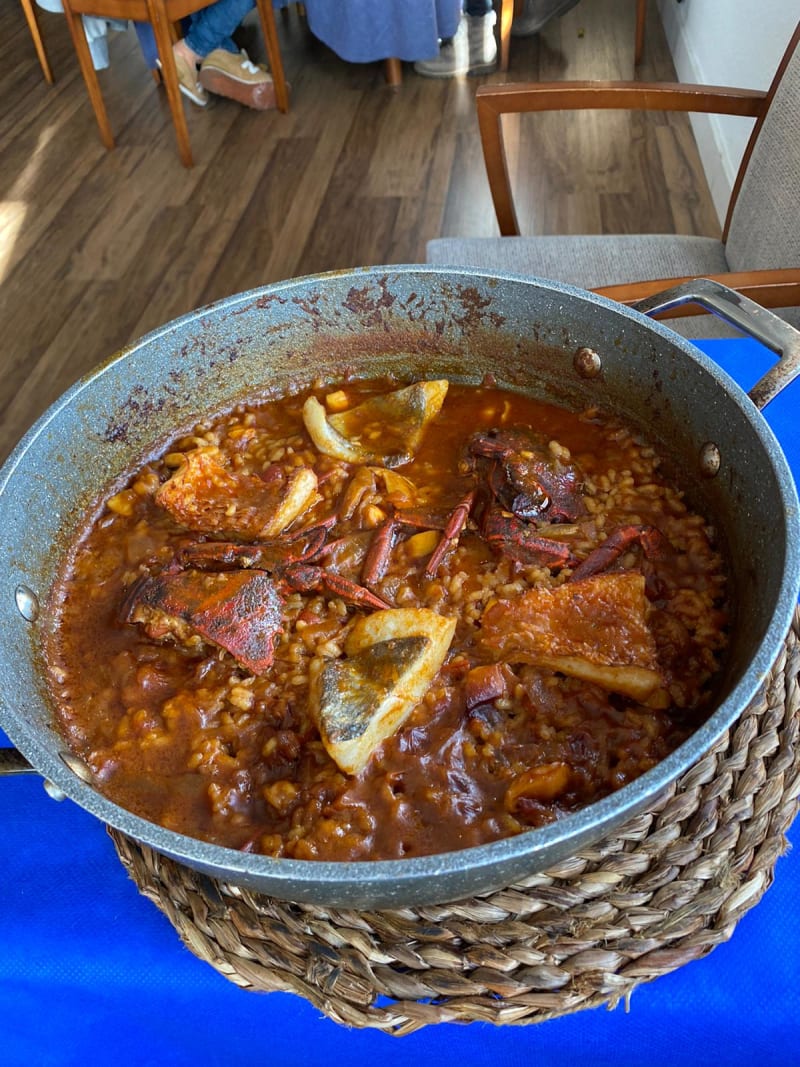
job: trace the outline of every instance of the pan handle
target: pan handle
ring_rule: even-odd
[[[12,747],[1,747],[0,752],[0,778],[7,776],[22,774],[32,774],[39,775],[37,769],[16,749]],[[66,794],[52,782],[45,778],[43,782],[44,789],[51,798],[58,801],[62,801],[66,798]]]
[[[0,777],[10,775],[30,773],[38,773],[34,768],[17,749],[10,747],[2,747],[0,750]]]
[[[753,386],[748,395],[760,411],[800,374],[800,332],[774,313],[733,289],[709,278],[696,278],[646,298],[632,305],[635,310],[649,316],[689,303],[698,303],[740,330],[759,341],[780,356],[779,361]]]

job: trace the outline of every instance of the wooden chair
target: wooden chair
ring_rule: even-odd
[[[524,0],[500,0],[500,47],[499,70],[503,72],[509,71],[509,60],[511,31],[514,15],[520,12],[523,5]],[[636,0],[636,25],[635,32],[634,65],[639,66],[643,54],[647,0]]]
[[[53,84],[54,78],[44,45],[33,0],[20,0],[44,77],[48,83]]]
[[[748,295],[763,306],[786,309],[785,318],[800,326],[800,228],[796,225],[800,207],[800,27],[798,23],[768,91],[671,83],[595,82],[564,82],[483,86],[477,90],[476,101],[485,164],[501,238],[442,238],[428,242],[427,262],[513,272],[563,281],[629,304],[692,277],[712,277]],[[714,113],[754,117],[756,121],[735,180],[721,239],[667,234],[520,237],[503,140],[502,115],[567,109],[635,109]],[[685,321],[680,331],[695,336],[691,323]],[[686,316],[694,313],[685,308],[672,314]]]
[[[161,67],[161,71],[173,122],[181,161],[187,167],[192,166],[193,161],[172,47],[174,27],[184,18],[208,5],[209,0],[63,0],[64,11],[73,40],[80,67],[99,128],[102,143],[111,150],[115,143],[84,31],[81,16],[85,14],[116,19],[149,22],[152,26]],[[287,83],[285,79],[271,0],[256,0],[273,80],[278,109],[285,113],[289,107]]]

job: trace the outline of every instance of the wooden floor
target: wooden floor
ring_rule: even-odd
[[[0,458],[4,458],[33,420],[79,376],[141,334],[199,305],[274,280],[348,266],[424,261],[426,240],[439,235],[483,235],[497,233],[481,157],[472,96],[483,79],[429,80],[406,65],[400,90],[386,87],[382,65],[346,65],[313,38],[295,10],[277,19],[292,95],[291,114],[257,113],[216,97],[205,111],[186,105],[196,166],[189,172],[180,167],[164,93],[152,82],[132,32],[111,36],[111,68],[100,76],[118,147],[110,153],[102,147],[62,16],[41,12],[40,21],[56,79],[52,88],[43,79],[18,0],[0,0],[0,331],[2,355]],[[509,148],[515,175],[522,175],[520,217],[526,232],[692,232],[717,236],[718,225],[685,116],[582,115],[516,120]],[[633,77],[633,0],[585,0],[538,37],[512,40],[509,81]],[[637,74],[643,80],[673,80],[675,75],[654,3],[650,4],[644,62]]]

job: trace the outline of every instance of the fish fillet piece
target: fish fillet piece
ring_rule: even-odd
[[[593,682],[606,690],[618,692],[640,702],[650,701],[666,684],[658,666],[655,642],[647,623],[649,604],[645,595],[645,578],[636,571],[599,575],[553,588],[535,588],[512,600],[498,601],[488,607],[482,617],[481,644],[501,661],[527,663]]]
[[[225,464],[221,451],[216,446],[204,446],[186,453],[183,463],[155,494],[156,502],[170,512],[179,523],[192,531],[204,533],[221,533],[226,536],[254,539],[275,537],[320,499],[317,490],[317,477],[310,468],[301,468],[287,473],[273,466],[265,479],[232,471]]]
[[[311,675],[311,707],[324,745],[330,756],[345,773],[354,775],[363,770],[376,748],[387,738],[400,729],[434,680],[446,657],[457,622],[425,609],[387,609],[359,619],[347,637],[344,658],[325,662]]]
[[[445,380],[433,380],[415,383],[402,389],[372,397],[349,409],[329,416],[324,407],[315,397],[309,397],[304,404],[303,417],[308,432],[319,451],[334,458],[353,463],[379,464],[390,469],[407,463],[419,449],[426,427],[441,409],[450,383]]]

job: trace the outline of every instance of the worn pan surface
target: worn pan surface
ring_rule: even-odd
[[[416,266],[367,269],[294,280],[235,296],[174,321],[109,360],[67,392],[23,438],[0,474],[0,538],[4,563],[0,601],[0,724],[32,766],[61,792],[104,821],[147,845],[210,875],[290,900],[342,906],[387,907],[447,900],[508,885],[600,837],[648,804],[662,788],[698,759],[746,707],[779,653],[798,596],[800,527],[796,492],[786,460],[761,414],[749,396],[690,343],[644,315],[572,287],[533,279]],[[639,424],[667,453],[718,528],[733,571],[737,610],[729,663],[717,712],[681,748],[629,786],[554,825],[480,847],[430,857],[392,861],[343,863],[279,860],[210,845],[158,827],[108,801],[94,788],[87,770],[69,754],[55,728],[38,658],[46,600],[61,553],[98,494],[175,430],[193,423],[198,413],[225,407],[246,394],[288,391],[320,378],[333,382],[350,372],[365,378],[389,371],[407,378],[438,377],[476,382],[489,372],[502,384],[571,407],[596,399]]]

